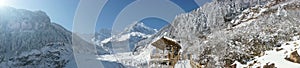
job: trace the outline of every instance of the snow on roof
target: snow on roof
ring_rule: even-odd
[[[177,40],[164,36],[162,37],[165,38],[171,41],[176,42],[177,42]]]
[[[181,48],[181,47],[177,41],[171,38],[169,38],[164,36],[160,38],[156,40],[154,40],[156,41],[152,43],[152,45],[162,50],[164,50],[166,46],[168,46],[172,45],[178,47],[180,50]]]

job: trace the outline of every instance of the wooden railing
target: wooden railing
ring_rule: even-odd
[[[202,68],[202,67],[199,63],[195,62],[192,60],[190,60],[190,64],[192,67],[193,68]]]

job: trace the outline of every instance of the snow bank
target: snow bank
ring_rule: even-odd
[[[299,55],[300,48],[299,50],[300,46],[298,45],[300,44],[300,40],[295,41],[287,42],[281,45],[281,47],[277,47],[272,50],[268,51],[267,52],[266,50],[264,55],[259,57],[260,56],[256,56],[254,60],[250,61],[246,64],[240,64],[240,63],[236,61],[234,64],[237,64],[237,68],[248,67],[252,67],[256,68],[257,67],[261,67],[261,68],[268,63],[269,64],[274,63],[275,65],[275,67],[282,68],[299,68],[300,66],[300,64],[296,63],[294,63],[285,59],[286,57],[290,57],[289,56],[292,52],[297,51]]]

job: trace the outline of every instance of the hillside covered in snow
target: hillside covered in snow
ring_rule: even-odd
[[[182,67],[189,61],[193,61],[201,66],[205,68],[218,68],[231,67],[235,68],[248,67],[280,67],[278,68],[287,67],[296,68],[300,66],[299,62],[300,58],[298,52],[299,48],[298,43],[300,32],[299,28],[300,24],[299,15],[300,1],[296,0],[214,0],[212,3],[208,3],[197,9],[191,12],[178,15],[171,24],[166,26],[155,34],[148,38],[137,43],[136,45],[141,47],[135,49],[134,54],[126,53],[121,53],[110,55],[103,55],[99,57],[99,60],[104,60],[118,62],[128,66],[139,67],[152,67],[161,66],[158,64],[150,64],[150,56],[156,48],[150,44],[158,39],[157,38],[164,36],[172,38],[180,42],[182,49],[181,55],[191,55],[191,60],[180,60],[176,66]],[[179,64],[184,62],[185,64]]]
[[[182,42],[181,44],[184,49],[183,54],[193,54],[193,60],[197,62],[206,67],[212,68],[219,67],[227,67],[231,65],[235,61],[245,64],[253,59],[258,56],[264,56],[266,51],[274,49],[274,47],[279,47],[285,42],[289,41],[298,40],[299,32],[299,25],[300,25],[298,17],[299,17],[299,1],[295,0],[253,0],[249,1],[237,0],[233,0],[229,1],[225,0],[216,0],[212,2],[207,4],[206,4],[200,8],[195,10],[192,12],[185,14],[178,15],[172,24],[166,27],[167,36],[172,37]],[[276,62],[274,66],[277,66]],[[266,64],[261,64],[262,66]]]
[[[63,27],[58,24],[52,22],[45,12],[41,11],[31,11],[23,9],[18,9],[11,7],[1,7],[0,10],[0,68],[76,68],[77,66],[74,57],[72,47],[74,45],[80,45],[84,44],[87,48],[93,45],[87,42],[86,42],[79,37],[78,38],[75,34],[72,38],[72,33]],[[72,44],[72,40],[79,43],[81,44]],[[104,49],[99,48],[101,52],[105,53]],[[86,50],[87,53],[90,50]]]

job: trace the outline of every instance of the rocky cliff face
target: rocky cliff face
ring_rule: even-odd
[[[0,67],[5,67],[3,68],[10,67],[26,68],[37,67],[47,67],[51,68],[56,67],[56,68],[67,67],[76,67],[72,50],[72,45],[76,45],[77,44],[72,44],[72,33],[61,26],[52,22],[45,12],[41,11],[34,11],[34,12],[22,9],[17,9],[10,7],[1,7],[0,10],[0,60]],[[76,38],[76,41],[81,41],[83,45],[84,44],[87,45],[92,45],[86,42],[85,42],[79,38]]]
[[[225,67],[231,64],[235,61],[238,61],[245,64],[248,61],[252,60],[255,56],[259,56],[264,55],[264,51],[272,49],[279,46],[282,42],[296,40],[299,35],[300,30],[299,29],[299,8],[300,2],[296,0],[253,0],[249,1],[243,0],[216,0],[212,2],[207,4],[206,4],[200,8],[193,11],[189,13],[182,14],[177,16],[175,20],[168,26],[164,28],[153,37],[164,36],[168,36],[176,39],[180,41],[183,48],[183,54],[193,54],[193,60],[205,65],[210,68],[221,67]]]

